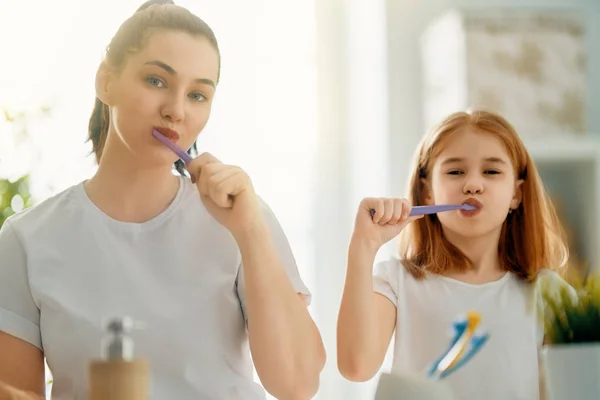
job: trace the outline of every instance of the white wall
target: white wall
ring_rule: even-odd
[[[391,143],[389,149],[392,154],[390,167],[392,182],[392,192],[396,197],[404,194],[406,175],[406,163],[410,158],[420,136],[427,127],[423,126],[423,116],[420,57],[418,44],[419,36],[432,18],[451,7],[483,8],[508,7],[512,8],[571,9],[583,9],[589,18],[589,29],[588,33],[589,51],[588,68],[590,72],[589,105],[589,131],[600,134],[600,114],[597,106],[600,102],[600,74],[593,71],[600,71],[600,1],[596,0],[419,0],[387,0],[388,75],[390,116],[389,123]]]

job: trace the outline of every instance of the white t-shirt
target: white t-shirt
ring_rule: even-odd
[[[452,324],[460,316],[471,310],[477,310],[482,316],[481,325],[491,336],[480,350],[467,364],[444,379],[454,392],[456,400],[538,400],[539,394],[538,351],[543,341],[544,332],[539,315],[540,295],[536,284],[527,284],[510,272],[497,281],[478,285],[466,283],[443,276],[430,275],[424,280],[417,280],[408,273],[399,260],[394,259],[378,263],[374,270],[374,290],[386,296],[397,308],[397,318],[392,369],[392,373],[423,373],[448,347],[453,334]],[[551,279],[561,279],[558,275],[550,271],[542,273]]]
[[[53,375],[52,399],[86,399],[87,365],[90,360],[101,356],[101,340],[106,336],[102,324],[105,319],[127,315],[143,323],[146,328],[132,332],[136,355],[150,360],[151,399],[265,399],[264,391],[254,380],[244,315],[245,291],[240,252],[230,233],[209,215],[200,199],[197,189],[187,178],[181,178],[179,190],[173,202],[158,216],[144,223],[123,223],[110,218],[96,207],[87,196],[82,183],[8,219],[0,231],[0,330],[22,339],[43,350]],[[310,293],[301,280],[289,244],[275,216],[261,200],[261,207],[283,266],[297,292],[304,295],[306,303],[310,305]]]

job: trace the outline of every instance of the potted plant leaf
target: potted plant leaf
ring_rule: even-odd
[[[26,175],[14,180],[0,178],[0,228],[8,217],[22,210],[31,206],[33,200],[29,191],[29,176]]]
[[[596,270],[580,282],[574,281],[573,286],[561,285],[547,281],[540,282],[540,291],[544,306],[542,315],[545,329],[546,340],[542,354],[542,366],[549,400],[596,400],[600,398],[600,275]]]

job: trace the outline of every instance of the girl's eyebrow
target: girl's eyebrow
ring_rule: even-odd
[[[443,165],[458,163],[462,162],[465,160],[463,158],[455,157],[451,157],[446,159],[442,162],[442,166]],[[496,157],[488,157],[484,159],[485,162],[492,163],[496,163],[501,164],[508,165],[506,161],[500,158]]]

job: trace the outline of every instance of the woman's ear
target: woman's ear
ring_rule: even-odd
[[[103,61],[100,65],[97,71],[96,76],[95,83],[96,97],[100,99],[105,105],[110,105],[110,90],[109,92],[110,84],[110,77],[111,79],[110,69],[106,62]]]

